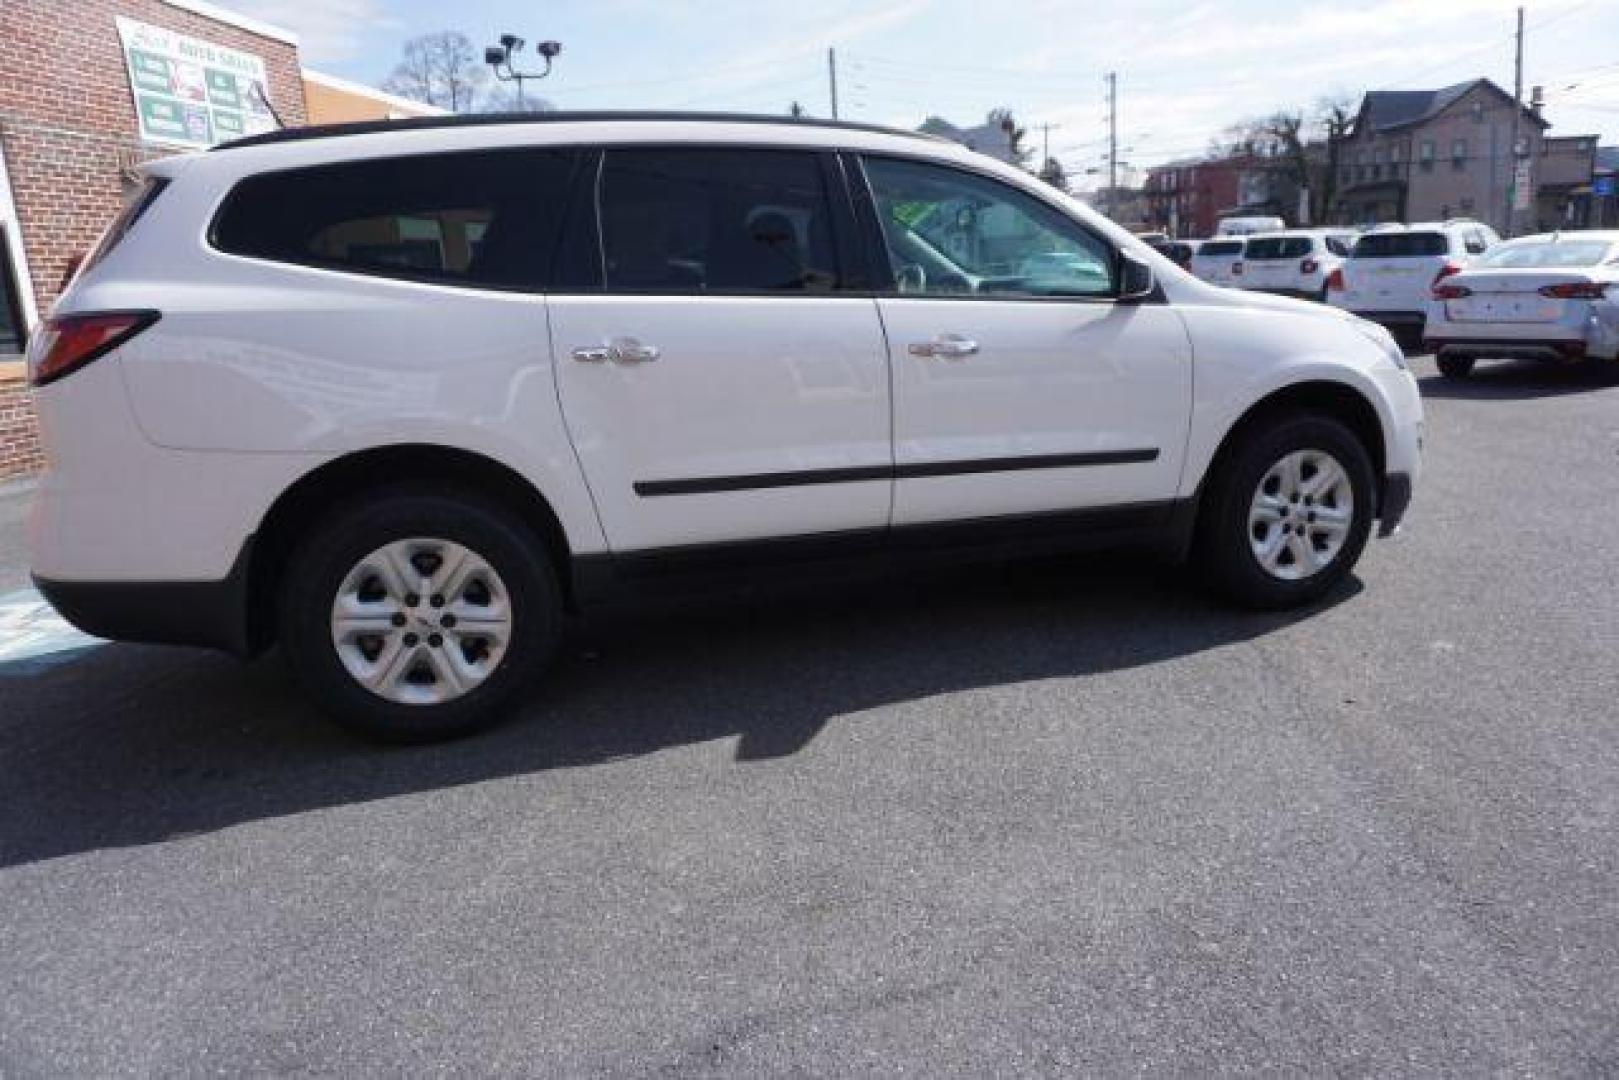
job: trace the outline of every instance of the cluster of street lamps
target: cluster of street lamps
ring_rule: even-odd
[[[518,71],[514,64],[514,57],[521,52],[526,43],[522,38],[509,33],[501,34],[498,44],[485,47],[484,61],[491,67],[496,78],[502,81],[515,81],[517,85],[517,99],[519,110],[524,106],[524,81],[544,79],[550,73],[554,59],[560,54],[562,47],[559,42],[549,40],[539,42],[534,49],[544,61],[543,71]]]

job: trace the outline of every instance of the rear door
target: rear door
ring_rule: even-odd
[[[1187,333],[1178,313],[1166,303],[1116,301],[1119,254],[1110,241],[1032,194],[994,177],[942,164],[872,156],[865,158],[860,199],[871,241],[886,261],[878,294],[894,373],[895,527],[972,518],[1098,510],[1097,523],[1161,512],[1176,495],[1190,414],[1191,358]]]
[[[888,362],[876,307],[841,249],[852,218],[835,157],[809,151],[673,147],[621,147],[603,152],[563,254],[573,280],[548,298],[563,413],[613,552],[886,527],[890,507],[892,462]]]

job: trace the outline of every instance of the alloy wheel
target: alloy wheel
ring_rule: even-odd
[[[1300,581],[1313,576],[1333,562],[1349,538],[1355,512],[1353,487],[1347,471],[1333,455],[1322,450],[1306,449],[1287,453],[1264,473],[1251,500],[1248,521],[1250,547],[1256,560],[1267,573],[1281,580]]]
[[[332,640],[343,666],[358,683],[379,696],[399,704],[426,705],[448,702],[475,690],[497,669],[513,636],[513,610],[505,583],[486,560],[468,547],[443,539],[413,538],[391,542],[361,559],[346,574],[333,601],[330,620]]]

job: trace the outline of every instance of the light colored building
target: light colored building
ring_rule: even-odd
[[[303,67],[302,74],[308,121],[312,124],[325,124],[364,121],[392,120],[445,115],[447,110],[396,95],[368,86],[309,69]]]
[[[1523,162],[1533,188],[1567,183],[1566,174],[1576,153],[1556,143],[1574,143],[1591,137],[1547,140],[1548,122],[1535,107],[1517,105],[1511,95],[1488,79],[1476,79],[1435,90],[1366,92],[1353,126],[1333,143],[1338,180],[1333,220],[1346,225],[1472,217],[1488,223],[1503,235],[1535,228],[1543,210],[1532,197],[1508,219],[1508,201],[1517,161]],[[1517,112],[1517,154],[1513,145],[1513,113]]]

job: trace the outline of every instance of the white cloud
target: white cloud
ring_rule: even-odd
[[[301,59],[312,66],[339,63],[355,58],[376,41],[379,31],[390,37],[398,30],[397,23],[384,15],[382,0],[231,0],[230,6],[242,13],[291,30],[299,34]]]

